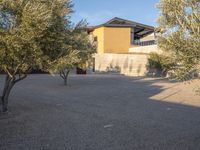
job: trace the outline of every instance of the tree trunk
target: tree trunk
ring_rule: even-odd
[[[63,79],[64,81],[64,85],[67,85],[68,83],[68,78],[70,71],[71,70],[64,71],[63,69],[61,72],[60,70],[60,75]]]
[[[2,98],[2,110],[3,112],[7,112],[8,110],[8,100],[10,93],[11,90],[14,85],[14,82],[13,84],[8,86],[7,91],[6,89],[5,93],[2,94],[5,96],[2,96],[1,100]]]
[[[64,85],[67,85],[67,78],[65,78],[64,81]]]
[[[11,90],[15,84],[16,83],[26,78],[27,76],[27,74],[17,74],[20,76],[17,78],[15,73],[12,77],[7,74],[6,77],[4,85],[4,87],[3,92],[1,97],[0,95],[0,100],[2,104],[1,103],[2,107],[2,111],[5,112],[9,111],[8,110],[8,100]]]
[[[64,85],[67,85],[68,83],[68,78],[70,70],[67,70],[66,75],[65,73]]]
[[[10,78],[7,74],[6,78],[3,91],[1,98],[2,106],[2,110],[3,112],[7,112],[8,110],[8,100],[12,87],[13,89],[14,83],[15,85],[14,79]]]

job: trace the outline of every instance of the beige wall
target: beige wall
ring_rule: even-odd
[[[109,72],[111,71],[118,72],[121,74],[127,75],[130,76],[145,76],[147,72],[147,66],[146,66],[148,62],[148,55],[146,54],[114,54],[106,53],[104,54],[96,54],[95,57],[95,71],[100,72]]]
[[[148,46],[143,46],[133,47],[129,49],[129,53],[141,53],[148,54],[152,52],[161,53],[162,53],[161,49],[159,49],[157,45],[150,45]]]
[[[151,34],[145,37],[140,39],[141,42],[146,41],[156,40],[155,39],[154,33]]]
[[[148,46],[142,46],[130,48],[128,54],[114,54],[110,53],[98,54],[95,55],[95,70],[101,72],[118,72],[118,73],[130,76],[144,76],[146,75],[148,71],[147,69],[149,53],[154,52],[158,53],[162,53],[162,51],[156,46],[158,45],[152,45]]]

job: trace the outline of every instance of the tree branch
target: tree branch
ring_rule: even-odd
[[[24,76],[19,75],[19,78],[15,80],[14,79],[14,83],[16,83],[26,78],[27,76],[27,74],[22,75]]]
[[[60,72],[60,78],[61,76],[64,80],[65,79],[64,76],[60,70],[59,74]]]
[[[9,74],[10,78],[14,78],[13,77],[12,75],[6,67],[4,67],[4,69],[8,76]]]

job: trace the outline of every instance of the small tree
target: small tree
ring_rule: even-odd
[[[87,26],[87,22],[84,20],[82,20],[74,27],[71,33],[73,38],[71,41],[71,46],[72,44],[73,49],[78,50],[79,54],[79,60],[80,58],[79,66],[81,66],[91,59],[93,54],[96,52],[96,46],[93,41],[91,41],[88,34],[86,30]]]
[[[3,92],[1,97],[2,107],[3,112],[6,112],[8,109],[8,98],[11,90],[16,83],[24,79],[27,75],[33,68],[38,67],[43,69],[48,67],[49,62],[54,61],[57,57],[60,51],[62,51],[63,41],[63,30],[65,27],[67,18],[65,17],[70,13],[69,1],[67,0],[59,1],[61,0],[0,0],[0,70],[2,70],[6,73],[6,77]]]
[[[168,51],[176,62],[175,64],[174,71],[177,78],[181,80],[188,80],[192,78],[193,72],[200,72],[200,36],[199,38],[200,32],[200,0],[160,0],[157,6],[160,10],[160,15],[158,19],[159,26],[159,30],[161,34],[159,38],[159,45],[164,51]]]
[[[60,77],[64,80],[64,85],[67,85],[68,84],[67,79],[68,81],[68,76],[70,72],[80,61],[79,56],[78,58],[78,54],[79,54],[77,50],[73,50],[75,51],[69,51],[65,56],[61,57],[57,60],[52,63],[51,66],[52,66],[49,71],[51,71],[49,72],[53,74],[55,73],[59,73]]]
[[[61,77],[64,81],[64,85],[67,85],[68,76],[71,70],[80,65],[84,63],[90,59],[92,55],[95,51],[95,47],[93,43],[89,40],[89,36],[87,32],[86,31],[86,25],[85,21],[80,21],[74,28],[72,25],[67,27],[65,31],[65,46],[61,55],[60,54],[60,58],[55,61],[51,64],[50,72],[53,74],[54,73],[59,73]]]

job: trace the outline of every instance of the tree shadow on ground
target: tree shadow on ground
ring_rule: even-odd
[[[159,79],[136,78],[117,75],[94,75],[80,76],[74,75],[70,76],[70,81],[71,87],[67,87],[59,85],[61,81],[58,76],[54,77],[46,75],[30,75],[28,79],[23,81],[16,86],[13,91],[10,100],[10,114],[6,117],[0,119],[0,149],[13,149],[17,150],[35,149],[75,149],[86,150],[90,149],[117,150],[142,150],[196,150],[200,149],[200,108],[198,107],[163,101],[168,98],[175,94],[184,94],[188,95],[176,87],[178,83],[171,83],[167,80]],[[162,96],[163,99],[153,99],[157,95],[169,89],[173,91]],[[190,100],[197,98],[191,95]],[[2,83],[2,78],[0,78],[0,83]]]

